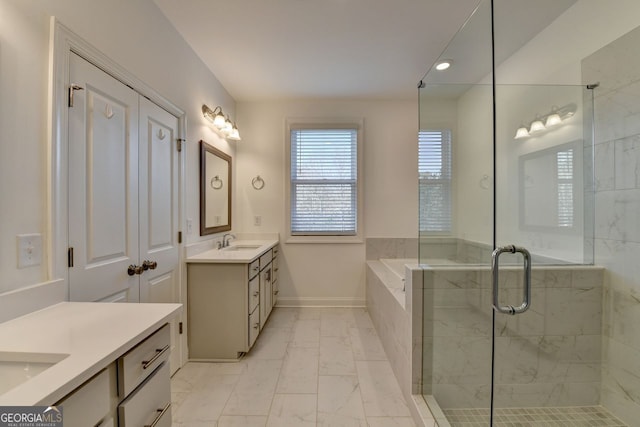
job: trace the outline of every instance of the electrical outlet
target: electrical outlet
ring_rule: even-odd
[[[42,238],[41,234],[26,234],[17,236],[18,268],[27,268],[25,267],[40,265],[42,261]]]
[[[255,217],[254,215],[254,226],[261,226],[262,218],[260,215],[256,215]]]
[[[193,224],[193,220],[189,218],[186,222],[187,228],[187,234],[192,234]]]

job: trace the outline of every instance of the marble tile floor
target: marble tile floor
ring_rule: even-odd
[[[222,363],[188,363],[172,377],[172,411],[174,427],[249,427],[328,426],[415,427],[410,413],[366,309],[348,308],[275,308],[251,351],[240,362]]]
[[[601,406],[589,406],[585,407],[556,407],[534,408],[508,408],[495,410],[494,423],[495,427],[625,427],[627,426]],[[452,427],[486,427],[489,423],[489,409],[449,409],[443,411]]]

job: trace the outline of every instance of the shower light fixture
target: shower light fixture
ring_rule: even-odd
[[[450,60],[446,59],[448,60],[443,60],[436,63],[435,68],[436,70],[441,71],[447,70],[452,64],[452,60]]]
[[[236,141],[241,140],[237,126],[233,123],[231,121],[228,116],[225,116],[220,106],[217,106],[213,111],[207,106],[203,104],[202,109],[203,116],[211,122],[222,134],[225,138]]]
[[[576,104],[572,103],[559,108],[553,107],[550,112],[544,115],[536,117],[528,126],[522,125],[517,129],[514,139],[521,139],[526,138],[550,129],[551,128],[559,125],[574,115],[577,109]]]

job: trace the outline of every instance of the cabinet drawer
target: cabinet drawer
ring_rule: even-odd
[[[249,347],[252,347],[260,331],[260,309],[255,309],[249,317],[249,323],[248,325],[249,329]]]
[[[257,259],[250,264],[249,265],[249,279],[253,278],[254,277],[259,273],[260,269],[260,261],[261,260]]]
[[[116,398],[116,374],[115,363],[111,365],[97,374],[55,405],[63,407],[64,427],[83,427],[96,425],[104,418],[108,416],[110,411],[115,407],[116,401],[112,405],[111,400]]]
[[[273,247],[272,251],[273,253],[273,257],[274,259],[278,256],[279,252],[279,247],[278,245],[274,247]]]
[[[260,270],[264,269],[266,267],[271,263],[272,259],[272,252],[273,251],[269,250],[267,252],[260,256],[259,260],[260,262]]]
[[[258,304],[260,299],[259,288],[259,276],[255,276],[249,283],[249,287],[248,291],[249,293],[248,298],[249,296],[249,302],[248,313],[252,313]]]
[[[171,399],[169,369],[168,363],[164,363],[154,372],[126,399],[118,406],[119,422],[119,427],[138,427],[154,425],[154,427],[171,427],[172,418],[171,415]]]
[[[119,395],[121,398],[126,396],[130,393],[152,373],[160,364],[168,359],[170,348],[170,330],[169,323],[165,325],[127,353],[118,359],[118,385]]]

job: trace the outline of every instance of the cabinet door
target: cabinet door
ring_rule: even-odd
[[[259,273],[260,287],[260,295],[259,314],[259,318],[260,330],[262,329],[266,321],[267,316],[266,303],[266,294],[267,284],[264,270]]]
[[[113,363],[89,380],[56,404],[63,407],[64,427],[84,427],[98,425],[102,420],[106,425],[106,421],[112,419],[115,414],[115,406],[117,403],[117,392],[116,365]]]
[[[260,272],[260,329],[262,329],[271,311],[272,303],[272,268],[270,263]]]

